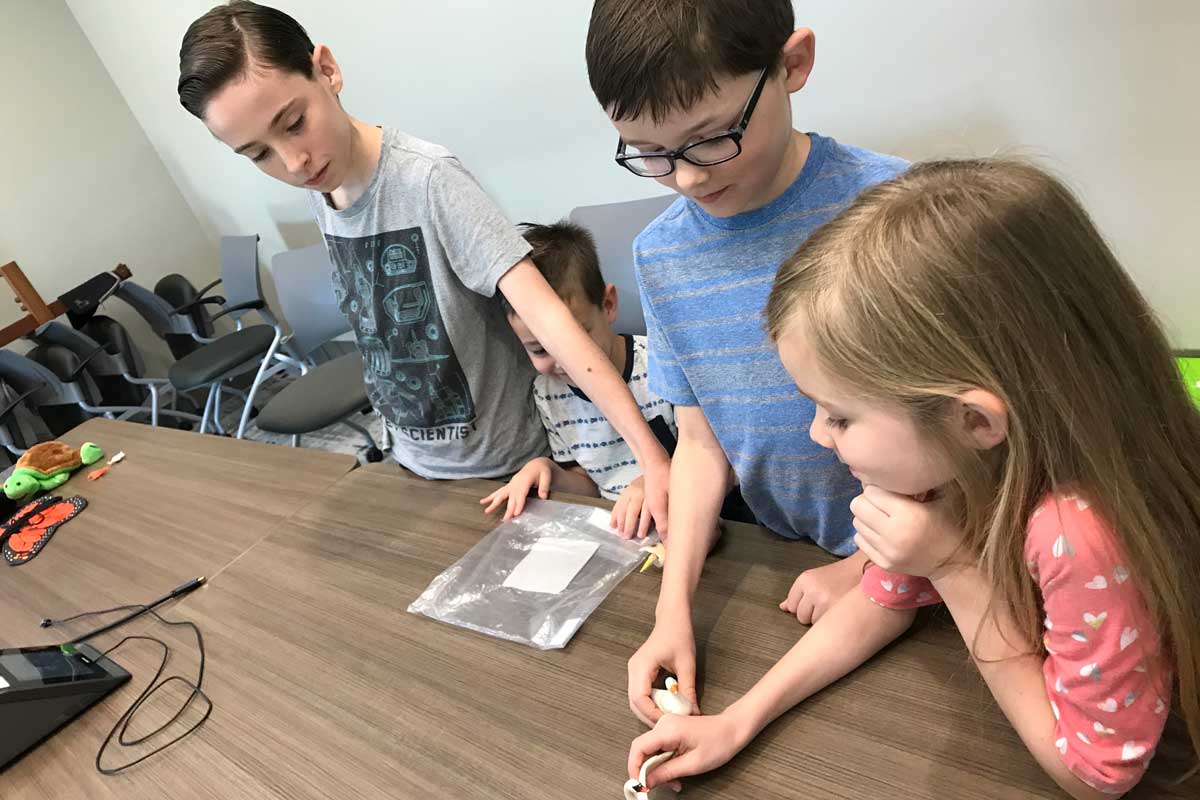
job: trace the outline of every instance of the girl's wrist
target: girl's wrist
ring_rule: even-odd
[[[946,564],[931,572],[927,577],[937,591],[944,597],[956,588],[965,583],[977,583],[982,579],[982,575],[976,566],[966,562],[954,561]]]
[[[743,696],[721,713],[729,722],[731,727],[735,734],[736,746],[740,750],[747,744],[764,728],[771,722],[773,716],[769,715],[769,710],[760,706],[754,699],[751,693]]]

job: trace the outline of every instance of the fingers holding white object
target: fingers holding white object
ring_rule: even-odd
[[[696,709],[690,700],[680,691],[679,686],[675,678],[667,677],[665,689],[652,689],[651,698],[657,707],[665,714],[674,714],[686,716],[696,713]]]
[[[690,716],[698,711],[689,698],[681,692],[678,683],[674,677],[667,677],[665,689],[651,689],[651,698],[656,706],[664,715],[671,714],[682,716]],[[666,751],[646,758],[641,765],[638,778],[628,780],[623,789],[626,800],[649,800],[649,790],[646,786],[647,776],[654,768],[675,756],[675,751]]]

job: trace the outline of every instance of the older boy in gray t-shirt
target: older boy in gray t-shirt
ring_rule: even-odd
[[[395,455],[411,471],[432,478],[494,477],[507,474],[547,448],[530,403],[531,368],[517,351],[493,295],[499,291],[537,335],[550,342],[556,358],[624,437],[643,469],[647,509],[661,533],[666,531],[669,460],[613,364],[578,323],[526,255],[528,248],[457,161],[444,150],[395,131],[385,131],[351,116],[343,105],[344,74],[328,45],[314,43],[300,23],[281,10],[249,1],[215,6],[188,26],[180,50],[179,101],[219,140],[273,179],[310,191],[314,212],[335,264],[341,302],[358,336],[371,395],[396,435]]]
[[[364,375],[372,403],[385,419],[394,438],[393,454],[402,465],[427,478],[512,475],[531,459],[547,453],[547,441],[529,392],[535,374],[493,296],[498,279],[531,251],[528,244],[498,210],[459,161],[444,148],[385,127],[380,159],[372,183],[355,203],[342,211],[332,208],[320,192],[308,195],[335,267],[333,279],[339,305],[351,323],[364,358]]]

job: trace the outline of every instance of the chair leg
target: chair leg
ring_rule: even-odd
[[[291,438],[291,447],[296,448],[300,447],[301,439],[301,434],[294,434]]]
[[[264,380],[264,376],[272,362],[282,337],[280,329],[276,328],[273,340],[267,352],[263,358],[254,380],[248,392],[236,435],[236,439],[242,439],[253,408],[253,401],[259,388]]]
[[[203,434],[207,432],[208,424],[212,414],[212,409],[217,388],[217,384],[210,384],[203,414],[201,420],[201,424],[199,432]]]
[[[216,390],[214,402],[213,419],[214,429],[221,435],[228,435],[221,421],[221,401],[224,390],[222,380],[215,383]]]
[[[348,419],[343,419],[342,424],[350,428],[364,437],[369,447],[375,448],[379,447],[374,438],[371,434],[368,429]]]
[[[382,424],[381,445],[380,443],[381,449],[390,450],[392,446],[391,433],[387,420],[383,418],[383,415],[378,412],[375,412],[380,419]]]
[[[148,387],[151,398],[151,427],[159,427],[159,400],[158,387],[154,384],[150,384]]]

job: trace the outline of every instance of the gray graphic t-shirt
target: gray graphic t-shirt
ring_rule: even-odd
[[[531,385],[535,373],[494,297],[497,281],[531,249],[456,158],[445,149],[385,127],[380,161],[370,187],[348,210],[334,210],[318,192],[309,195],[335,269],[333,281],[340,308],[352,324],[362,356],[369,397],[393,431],[393,454],[403,466],[427,478],[497,477],[514,473],[532,458],[548,453],[545,434],[532,402]]]

